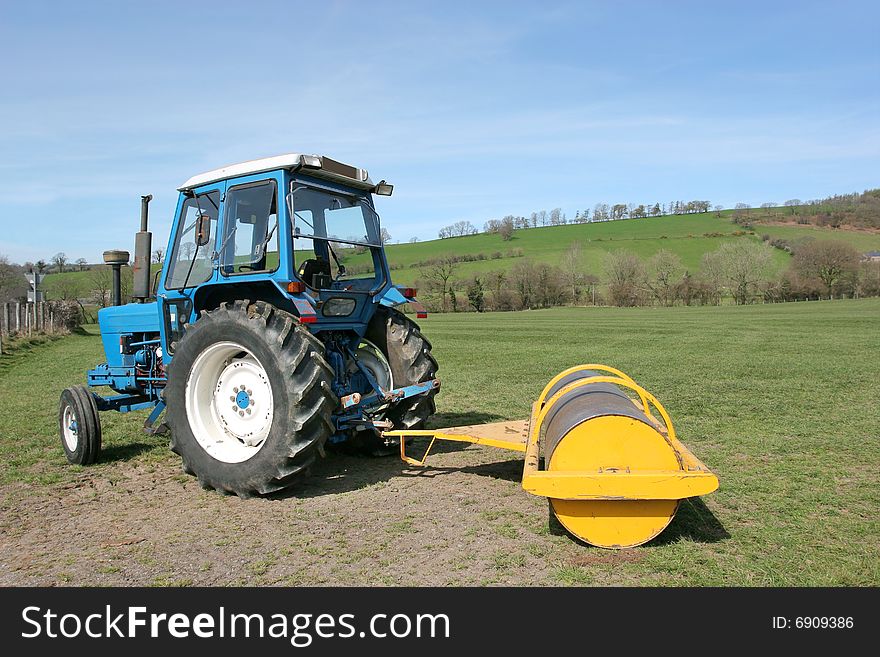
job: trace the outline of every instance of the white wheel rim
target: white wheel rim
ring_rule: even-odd
[[[64,409],[62,423],[62,430],[63,438],[67,447],[70,452],[75,452],[78,445],[78,426],[76,416],[71,406],[67,405]]]
[[[200,354],[194,363],[188,377],[185,392],[185,406],[190,427],[200,446],[212,457],[225,463],[240,463],[253,457],[264,445],[272,426],[274,408],[272,387],[264,367],[250,351],[235,342],[220,342],[212,345]]]
[[[356,354],[359,361],[373,376],[383,391],[387,392],[393,389],[393,376],[390,365],[387,359],[380,349],[374,344],[366,339],[362,339],[356,351]],[[356,364],[352,366],[356,369]]]

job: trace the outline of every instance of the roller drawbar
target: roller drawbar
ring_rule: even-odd
[[[529,421],[507,422],[432,430],[387,432],[393,436],[428,436],[433,439],[420,460],[406,456],[404,439],[400,441],[402,458],[412,465],[423,465],[436,439],[482,444],[525,452],[522,486],[528,493],[549,498],[551,510],[568,532],[587,543],[603,548],[626,548],[643,544],[661,533],[673,519],[681,499],[712,493],[718,486],[718,478],[678,440],[670,418],[660,402],[621,371],[604,365],[592,364],[570,368],[551,379],[533,406]]]

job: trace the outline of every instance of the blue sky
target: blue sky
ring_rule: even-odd
[[[1,0],[0,5],[0,171],[0,252],[17,261],[47,259],[59,251],[96,262],[105,248],[132,248],[141,194],[154,194],[151,216],[155,246],[166,243],[178,185],[193,174],[233,162],[287,152],[321,153],[369,169],[373,178],[394,182],[395,194],[377,205],[394,240],[433,239],[440,227],[462,219],[481,226],[487,219],[560,206],[569,214],[599,202],[647,202],[699,198],[726,205],[815,197],[880,186],[880,9],[877,2],[375,2],[129,2],[26,3]]]

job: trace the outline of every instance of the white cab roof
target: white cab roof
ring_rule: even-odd
[[[252,160],[226,166],[193,176],[177,189],[181,192],[206,184],[230,178],[281,169],[289,169],[299,166],[302,162],[303,154],[290,153],[270,157]],[[359,187],[373,187],[366,170],[355,168],[357,179],[349,178],[338,174],[325,168],[319,169],[308,169],[308,173],[333,179],[342,180],[355,184]],[[329,163],[338,164],[328,158],[321,157],[322,161]]]

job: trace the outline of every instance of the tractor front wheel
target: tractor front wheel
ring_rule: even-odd
[[[202,486],[246,497],[275,492],[290,486],[314,460],[333,429],[331,415],[338,402],[330,386],[334,372],[324,358],[324,345],[291,315],[267,303],[239,301],[232,306],[204,312],[198,321],[188,328],[169,365],[165,396],[172,449],[182,457],[184,470],[197,476]]]
[[[72,464],[87,465],[94,463],[97,459],[101,449],[101,426],[96,402],[91,392],[84,386],[74,386],[63,391],[60,399],[59,416],[59,430],[62,446],[68,461]]]

